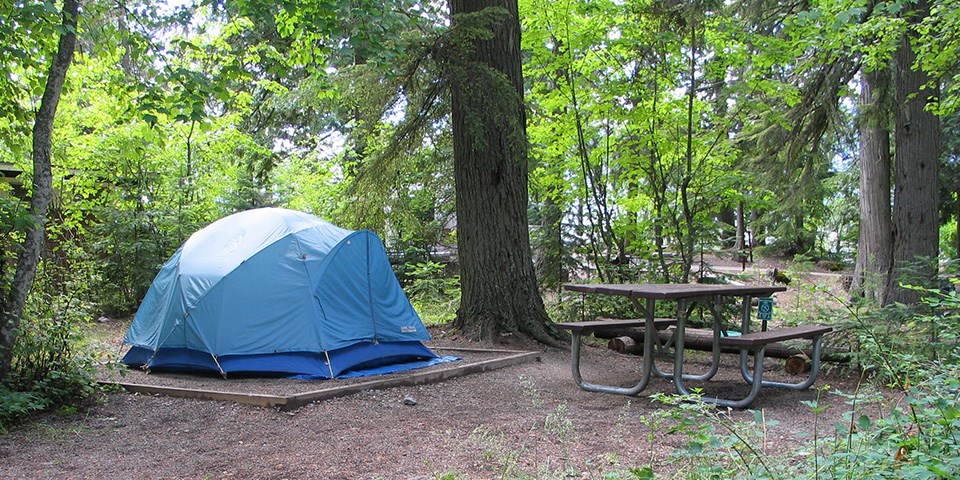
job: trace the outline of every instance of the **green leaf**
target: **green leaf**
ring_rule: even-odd
[[[636,468],[632,468],[628,471],[638,480],[650,480],[655,478],[652,467],[646,466],[647,467]]]
[[[857,428],[862,431],[868,431],[872,426],[872,422],[870,418],[865,415],[862,415],[857,419],[856,424]]]

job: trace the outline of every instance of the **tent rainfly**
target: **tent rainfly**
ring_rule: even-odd
[[[371,230],[349,231],[306,213],[277,208],[261,208],[227,216],[194,233],[160,270],[139,308],[123,341],[132,346],[123,358],[124,364],[159,370],[253,374],[291,376],[299,378],[341,378],[407,370],[456,359],[437,356],[420,342],[431,338],[394,276],[381,240]]]

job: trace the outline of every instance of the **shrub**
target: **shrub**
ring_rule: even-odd
[[[847,410],[842,421],[823,434],[817,418],[824,409],[819,400],[807,403],[811,410],[814,432],[809,445],[801,446],[793,458],[778,457],[760,448],[767,424],[758,411],[753,422],[734,422],[714,407],[697,402],[695,397],[660,397],[661,401],[672,407],[663,411],[677,426],[672,430],[687,436],[687,446],[672,454],[672,459],[681,466],[684,478],[960,478],[960,313],[960,300],[954,290],[923,290],[923,305],[909,308],[902,305],[862,311],[848,304],[849,318],[840,324],[854,344],[853,358],[875,382],[884,384],[903,394],[891,400],[871,389],[869,384],[853,393],[831,392],[846,397]]]
[[[459,277],[446,275],[446,265],[436,262],[428,261],[410,266],[407,273],[412,282],[405,288],[413,305],[427,325],[435,325],[447,323],[453,320],[460,300]]]
[[[4,431],[10,424],[33,413],[82,400],[94,392],[96,388],[95,373],[95,356],[83,348],[81,327],[89,316],[86,307],[73,297],[49,293],[45,279],[49,278],[49,274],[41,271],[34,292],[31,296],[13,347],[13,358],[10,375],[0,383],[0,431]]]
[[[174,214],[163,209],[130,212],[108,207],[98,211],[101,221],[93,225],[91,239],[86,247],[89,251],[85,256],[96,259],[88,267],[91,286],[90,296],[103,314],[114,315],[124,314],[134,310],[145,295],[158,271],[176,249],[179,242],[175,235]]]
[[[845,415],[845,423],[836,425],[834,438],[824,441],[824,452],[815,464],[806,466],[804,473],[807,478],[950,478],[957,478],[960,473],[960,412],[956,404],[960,389],[960,358],[954,358],[951,364],[933,362],[926,365],[923,382],[908,388],[902,400],[890,406],[880,395],[847,395],[850,409]],[[873,419],[866,411],[878,412]]]

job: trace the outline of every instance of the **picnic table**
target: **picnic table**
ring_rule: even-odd
[[[799,390],[810,388],[819,372],[822,346],[822,335],[831,331],[831,327],[818,325],[768,329],[765,320],[759,331],[751,332],[752,297],[767,297],[786,290],[785,286],[693,284],[563,284],[565,290],[587,294],[619,296],[628,298],[643,316],[642,320],[621,320],[560,323],[556,327],[571,331],[571,368],[574,379],[578,386],[587,391],[629,395],[636,395],[644,390],[653,376],[670,379],[680,394],[690,395],[686,381],[708,381],[719,371],[721,347],[734,347],[740,350],[739,360],[741,375],[751,388],[745,397],[737,399],[714,397],[701,397],[702,401],[733,408],[746,408],[756,399],[762,387],[773,387]],[[644,329],[641,378],[634,386],[624,387],[591,383],[583,379],[580,371],[581,337],[600,330],[639,326]],[[809,376],[803,381],[794,383],[762,381],[764,348],[771,343],[792,339],[810,339],[813,343]],[[713,335],[710,368],[704,373],[693,375],[684,373],[684,339],[688,308],[693,303],[706,307],[711,312]],[[673,339],[673,368],[671,372],[660,369],[654,361],[654,348],[662,348],[656,331],[672,325],[675,329]],[[721,308],[724,301],[742,301],[740,335],[732,336],[726,335]],[[678,302],[676,319],[658,319],[654,317],[657,300]],[[751,352],[754,357],[753,372],[750,371],[748,357]]]

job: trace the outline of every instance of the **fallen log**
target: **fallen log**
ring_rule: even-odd
[[[620,336],[609,340],[608,344],[608,348],[621,353],[642,354],[643,346],[643,342],[638,342],[629,336]]]
[[[796,375],[794,374],[808,373],[811,369],[811,361],[809,357],[805,355],[797,354],[787,358],[784,363],[784,371],[789,374]]]
[[[614,336],[612,331],[603,332],[605,337],[609,335],[608,348],[621,353],[631,353],[642,354],[642,349],[644,333],[639,330],[616,332],[620,334]],[[684,347],[691,350],[712,351],[713,330],[685,328]],[[782,343],[771,343],[765,347],[764,356],[769,357],[787,359],[796,356],[803,358],[811,358],[812,348],[798,348]],[[821,355],[821,360],[841,363],[847,361],[846,352],[837,349],[825,348]],[[671,328],[657,333],[661,345],[671,341],[675,329]],[[721,347],[722,353],[739,353],[739,349],[731,347]],[[632,341],[628,342],[623,337],[628,337]]]

